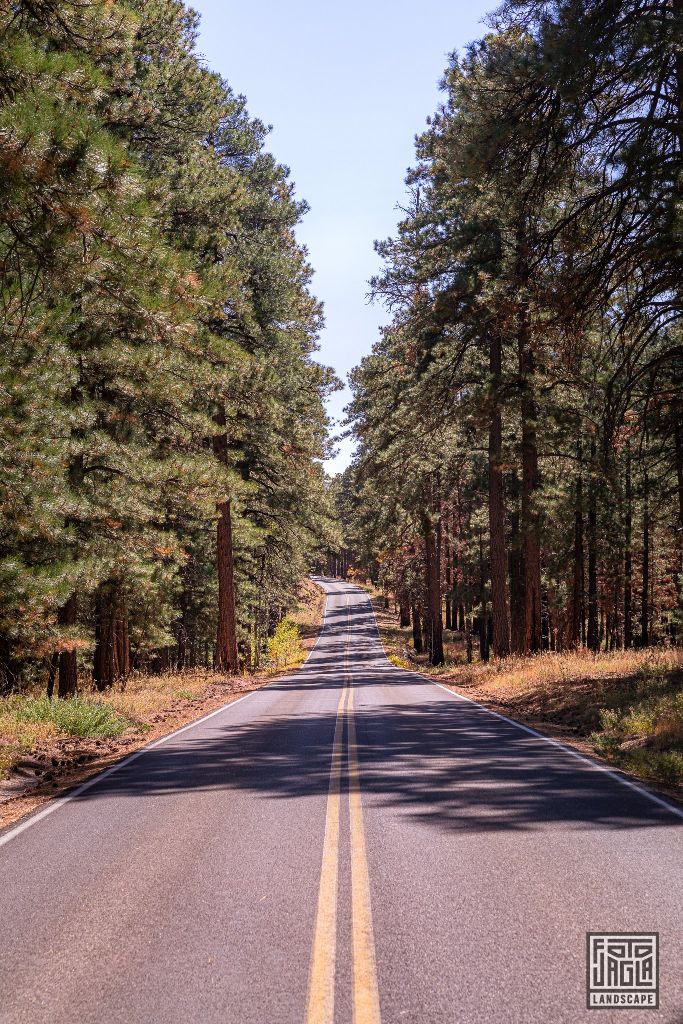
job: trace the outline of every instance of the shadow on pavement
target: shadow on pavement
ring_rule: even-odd
[[[376,802],[413,815],[429,827],[440,830],[535,830],[549,825],[578,829],[620,829],[676,824],[672,814],[602,773],[584,768],[565,753],[495,718],[471,704],[439,697],[410,704],[391,704],[360,708],[357,694],[356,717],[364,801],[372,806]],[[210,726],[210,735],[180,738],[153,749],[79,796],[78,800],[93,800],[111,796],[141,796],[215,790],[245,790],[270,798],[295,798],[328,792],[334,713],[305,716],[268,717],[267,712],[246,724]],[[401,674],[393,671],[389,679],[384,672],[375,677],[356,674],[356,684],[397,683]],[[404,685],[420,688],[408,675]]]

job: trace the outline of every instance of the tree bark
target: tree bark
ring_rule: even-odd
[[[533,379],[535,371],[535,360],[532,352],[528,315],[525,308],[522,314],[519,335],[519,366],[522,383],[521,417],[522,479],[521,512],[521,527],[523,558],[524,604],[524,653],[539,651],[541,646],[541,582],[540,559],[540,518],[536,503],[539,478],[536,425],[537,411],[533,390]]]
[[[591,477],[589,485],[588,510],[588,610],[587,647],[594,652],[598,652],[600,645],[598,614],[597,554],[597,490],[595,478],[595,458],[596,448],[595,441],[591,441]]]
[[[399,599],[399,623],[401,627],[409,627],[411,623],[410,609],[410,605],[408,596],[405,592],[401,592]]]
[[[449,631],[453,629],[453,597],[452,593],[453,581],[452,550],[452,532],[446,519],[446,528],[444,538],[445,578],[445,628]]]
[[[525,648],[524,578],[524,566],[519,519],[519,480],[515,471],[512,478],[511,491],[513,502],[510,518],[511,536],[509,555],[510,597],[511,627],[511,650],[515,653],[523,653]]]
[[[443,633],[438,537],[433,523],[432,511],[434,507],[433,496],[433,479],[430,483],[430,499],[427,511],[423,518],[423,532],[425,547],[425,563],[428,619],[429,625],[429,645],[430,661],[432,665],[444,664]]]
[[[233,674],[239,672],[239,662],[237,644],[236,602],[234,578],[234,555],[232,535],[231,500],[228,499],[216,505],[220,516],[217,526],[217,543],[218,617],[215,656],[215,663],[218,670]],[[214,454],[223,464],[227,464],[227,432],[223,430],[213,438]],[[224,406],[220,406],[216,418],[217,425],[226,428],[226,415]]]
[[[11,692],[16,682],[18,671],[12,653],[11,645],[7,637],[0,635],[0,694]]]
[[[237,645],[234,576],[234,556],[232,539],[231,500],[218,504],[220,516],[217,528],[218,617],[215,664],[218,670],[233,674],[239,671],[239,663]]]
[[[61,650],[59,657],[58,682],[58,698],[64,698],[72,696],[77,692],[78,681],[77,658],[76,649]],[[76,623],[78,604],[75,592],[58,611],[58,624],[70,627]]]
[[[680,607],[683,596],[683,426],[681,421],[683,417],[683,408],[676,405],[674,409],[674,433],[678,504],[678,557],[675,575],[675,583]],[[683,53],[678,57],[683,68]]]
[[[585,604],[584,581],[585,573],[584,550],[583,488],[583,478],[580,471],[576,480],[575,497],[572,595],[572,615],[570,644],[575,647],[581,645],[583,633],[585,616]]]
[[[488,607],[486,593],[486,579],[485,566],[483,552],[483,540],[481,530],[479,536],[480,589],[480,608],[479,631],[480,659],[484,662],[488,662],[489,658],[489,628]]]
[[[649,626],[649,589],[650,567],[650,519],[649,496],[649,480],[647,470],[644,472],[644,493],[643,522],[642,526],[643,534],[642,567],[641,610],[641,633],[640,642],[642,647],[648,646],[650,641]]]
[[[633,576],[632,553],[632,490],[631,457],[630,447],[628,446],[626,456],[625,502],[624,537],[624,632],[623,639],[625,650],[633,647]]]
[[[127,612],[117,585],[112,582],[99,586],[95,601],[95,649],[93,663],[93,676],[97,690],[103,691],[129,675],[130,671],[130,655]]]
[[[523,559],[524,601],[524,652],[538,652],[541,646],[541,577],[540,516],[537,501],[537,493],[540,483],[536,426],[538,413],[535,395],[535,358],[533,350],[528,298],[525,294],[529,279],[526,232],[525,225],[521,223],[517,232],[517,271],[522,298],[519,306],[517,339],[518,343],[518,363],[521,392],[520,412],[521,416],[522,491],[521,498],[521,532]]]
[[[471,616],[468,614],[465,619],[466,654],[467,662],[470,665],[473,661],[473,649]]]
[[[502,463],[502,419],[500,403],[500,392],[502,368],[502,343],[500,334],[493,330],[490,343],[491,397],[488,464],[489,468],[489,519],[491,594],[493,629],[493,652],[498,657],[506,657],[510,652],[510,619],[507,592],[506,570],[507,557],[505,541],[505,514]]]

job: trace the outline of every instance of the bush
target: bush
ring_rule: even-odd
[[[305,652],[302,644],[298,626],[287,616],[277,626],[272,637],[267,640],[266,656],[267,664],[276,668],[298,664],[303,660]]]
[[[676,751],[662,753],[650,750],[640,750],[631,752],[620,760],[621,766],[642,776],[656,779],[670,785],[677,785],[683,782],[683,753]]]
[[[125,731],[131,723],[104,703],[86,700],[79,697],[51,700],[45,696],[35,698],[17,696],[8,698],[2,711],[15,718],[18,722],[35,723],[51,723],[58,732],[68,735],[84,737],[116,737]]]

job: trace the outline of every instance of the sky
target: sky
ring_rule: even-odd
[[[388,316],[381,305],[368,303],[368,279],[381,267],[372,242],[391,236],[401,215],[397,207],[405,198],[404,177],[414,158],[414,139],[440,101],[439,85],[449,53],[485,33],[484,15],[497,6],[495,0],[364,0],[239,0],[190,0],[202,19],[198,48],[210,67],[225,76],[235,92],[246,95],[250,113],[273,127],[267,145],[278,161],[290,167],[298,198],[305,199],[311,208],[296,233],[307,249],[314,272],[312,291],[324,304],[326,325],[320,340],[319,361],[333,367],[344,384],[348,373],[370,350]],[[335,445],[339,453],[326,465],[329,472],[340,472],[350,461],[353,445],[348,438]],[[329,412],[338,425],[350,394],[347,388],[330,399]]]

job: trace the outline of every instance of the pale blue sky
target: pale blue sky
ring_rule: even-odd
[[[325,304],[326,327],[321,338],[320,360],[334,367],[341,380],[371,347],[386,316],[381,306],[367,304],[367,280],[379,268],[372,241],[392,234],[399,215],[395,205],[403,200],[405,171],[413,163],[413,140],[439,101],[438,85],[449,53],[484,33],[483,16],[497,6],[496,0],[422,0],[421,4],[400,0],[341,0],[335,3],[318,0],[260,1],[190,0],[203,18],[199,47],[210,66],[223,74],[236,92],[246,94],[250,113],[274,127],[267,145],[279,161],[289,166],[299,197],[306,199],[311,208],[297,234],[308,250],[314,271],[313,291]],[[328,469],[338,471],[350,462],[351,442],[345,441]],[[349,395],[347,390],[332,399],[330,413],[339,418]]]

